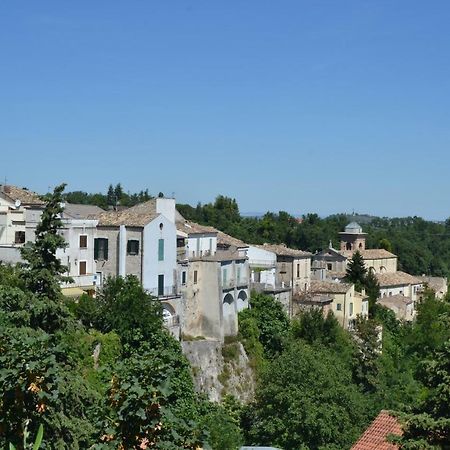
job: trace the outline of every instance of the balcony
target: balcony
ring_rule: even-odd
[[[63,282],[62,287],[81,287],[79,288],[88,287],[94,287],[97,283],[97,275],[95,274],[86,274],[84,275],[79,275],[71,276],[72,280],[73,278],[73,283],[64,283]]]
[[[162,289],[158,288],[158,287],[150,289],[147,290],[148,293],[155,297],[158,297],[159,299],[166,298],[178,297],[180,295],[178,291],[177,286],[167,286]]]

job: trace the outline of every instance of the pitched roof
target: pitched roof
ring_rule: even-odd
[[[395,450],[399,448],[398,446],[387,441],[388,436],[392,434],[393,435],[402,436],[402,429],[397,419],[389,414],[388,412],[383,410],[379,414],[357,442],[353,445],[351,450]]]
[[[156,199],[152,199],[146,202],[142,203],[121,211],[106,211],[101,213],[89,215],[89,218],[99,219],[99,226],[118,226],[122,225],[142,227],[149,223],[159,215],[156,211]]]
[[[18,200],[24,205],[44,205],[45,203],[39,196],[38,194],[32,191],[14,186],[10,185],[1,185],[1,192],[10,199],[14,202]]]
[[[331,281],[312,281],[310,285],[310,291],[314,293],[331,293],[335,294],[340,293],[346,293],[350,289],[352,285],[348,283],[335,282]]]
[[[283,256],[300,257],[300,258],[304,257],[308,257],[312,256],[312,253],[287,247],[285,244],[270,244],[266,243],[262,245],[254,245],[254,247],[270,251],[274,253],[279,256]]]
[[[65,215],[74,219],[87,219],[94,215],[106,212],[101,208],[95,205],[75,204],[66,203],[63,214],[63,218]]]
[[[237,248],[247,248],[249,244],[247,244],[241,240],[227,234],[219,230],[217,230],[218,234],[217,235],[217,242],[219,246],[233,246]]]
[[[199,234],[212,233],[217,234],[218,230],[213,227],[201,225],[194,222],[189,221],[185,220],[184,222],[181,221],[177,221],[177,230],[181,231],[189,235],[194,234]]]
[[[423,283],[426,283],[430,289],[431,289],[436,293],[438,293],[442,291],[445,291],[447,284],[447,278],[439,277],[435,277],[422,275],[416,278],[420,279]]]
[[[422,284],[423,281],[411,275],[401,271],[391,273],[375,274],[380,287],[397,286],[407,285],[414,284]]]
[[[413,300],[400,294],[395,295],[382,297],[377,300],[377,303],[382,304],[380,305],[388,307],[392,305],[400,309],[401,308],[405,308],[405,306],[410,304],[413,303]]]
[[[359,250],[360,254],[362,255],[363,259],[380,259],[393,258],[397,258],[396,255],[384,249],[367,249],[363,250]],[[356,251],[350,250],[343,250],[339,252],[346,257],[351,258]]]

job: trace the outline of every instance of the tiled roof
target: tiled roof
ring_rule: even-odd
[[[416,277],[422,281],[422,282],[427,284],[429,288],[433,290],[436,294],[442,291],[445,291],[447,284],[447,279],[442,277],[437,277],[427,276],[423,275],[423,276]]]
[[[177,221],[176,227],[177,225],[177,230],[181,231],[189,235],[192,234],[199,234],[212,233],[217,234],[218,230],[213,227],[209,226],[206,226],[195,223],[195,222],[188,221],[180,222],[182,221],[178,222]]]
[[[335,294],[348,292],[352,285],[348,283],[344,283],[328,281],[312,281],[310,285],[310,291],[314,293],[331,293]]]
[[[146,202],[142,203],[121,211],[107,211],[97,214],[90,215],[89,218],[94,218],[99,220],[99,226],[118,226],[122,225],[142,227],[149,223],[159,215],[156,211],[156,199],[152,199]]]
[[[106,212],[101,208],[97,206],[92,205],[78,204],[74,204],[66,203],[63,214],[63,217],[67,216],[74,219],[87,219],[91,216],[98,214]]]
[[[10,185],[1,185],[1,192],[10,199],[14,202],[18,200],[24,205],[43,205],[46,203],[42,200],[41,200],[38,194],[32,191],[14,186]]]
[[[403,309],[409,304],[413,303],[413,300],[400,294],[395,295],[382,297],[377,300],[377,303],[381,304],[383,306],[390,307],[391,305],[394,306],[399,309]]]
[[[402,436],[402,431],[401,426],[396,418],[389,415],[388,411],[381,411],[380,413],[361,437],[353,446],[351,450],[395,450],[399,448],[398,446],[387,441],[388,435],[393,435]]]
[[[256,247],[273,252],[277,255],[282,256],[301,257],[299,258],[305,257],[309,257],[313,255],[310,252],[294,249],[288,247],[284,244],[268,244],[266,243],[262,245],[253,245]]]
[[[375,274],[380,287],[397,286],[407,285],[414,284],[419,284],[423,283],[423,281],[411,275],[401,271],[391,273]]]
[[[234,246],[237,248],[247,248],[248,246],[249,245],[242,241],[219,230],[217,230],[218,233],[217,238],[217,242],[219,246],[221,245],[230,246]]]
[[[384,249],[367,249],[363,250],[359,250],[360,253],[364,259],[381,259],[392,258],[396,258],[398,257],[394,254]],[[348,258],[351,258],[355,252],[356,251],[350,250],[344,250],[340,251],[340,253]]]

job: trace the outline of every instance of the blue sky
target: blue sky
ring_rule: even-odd
[[[295,213],[317,212],[323,214],[355,210],[379,215],[419,215],[435,219],[449,217],[450,166],[450,1],[377,0],[369,1],[234,0],[48,1],[25,0],[0,2],[0,179],[42,192],[64,180],[70,190],[104,191],[109,183],[121,182],[131,192],[147,187],[153,193],[175,194],[179,202],[208,202],[220,193],[237,198],[242,211],[286,210]]]

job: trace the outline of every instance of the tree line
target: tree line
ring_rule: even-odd
[[[290,247],[313,252],[319,251],[329,246],[330,240],[334,248],[340,249],[339,234],[349,222],[359,218],[353,215],[337,214],[322,218],[315,214],[307,214],[297,218],[283,211],[276,213],[268,212],[261,217],[242,217],[236,200],[223,196],[218,196],[214,202],[194,207],[182,203],[176,206],[185,218],[205,225],[211,225],[250,244],[275,243],[284,243]],[[415,275],[449,276],[450,270],[450,220],[440,223],[425,220],[419,217],[393,218],[384,218],[364,216],[362,226],[367,234],[367,248],[383,248],[398,255],[399,261],[399,269]]]

